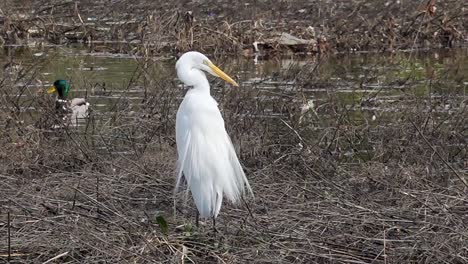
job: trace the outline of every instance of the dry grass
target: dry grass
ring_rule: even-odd
[[[256,197],[237,207],[225,204],[217,221],[219,233],[214,235],[209,221],[198,230],[193,227],[194,206],[179,196],[177,214],[173,212],[174,167],[176,158],[174,134],[174,124],[176,109],[184,93],[173,80],[172,72],[154,74],[150,60],[141,63],[130,85],[137,84],[147,93],[139,115],[129,115],[125,97],[119,100],[108,114],[90,118],[85,129],[68,129],[51,131],[43,124],[56,118],[49,97],[41,93],[32,93],[28,87],[18,88],[24,93],[28,93],[33,99],[24,101],[14,97],[2,96],[2,105],[8,107],[0,115],[8,117],[0,137],[0,259],[5,262],[10,254],[10,263],[51,263],[54,259],[61,263],[152,263],[156,262],[285,263],[461,263],[468,261],[467,235],[468,209],[466,178],[466,136],[467,112],[465,99],[449,94],[435,98],[414,95],[411,80],[406,79],[406,87],[396,100],[393,114],[382,112],[377,120],[372,121],[366,117],[356,119],[351,109],[375,102],[371,94],[361,98],[361,106],[347,104],[338,99],[332,79],[327,79],[316,64],[293,68],[277,77],[296,81],[291,90],[280,91],[273,100],[261,95],[257,87],[242,87],[236,90],[217,89],[212,92],[219,101],[230,133],[239,152]],[[299,124],[297,107],[305,88],[327,87],[331,92],[316,108],[317,113]],[[0,88],[4,96],[17,90],[16,84],[34,80],[35,66],[13,75],[5,75]],[[20,110],[27,105],[37,108],[37,115],[25,116]],[[452,104],[454,111],[436,111],[447,102]],[[168,225],[167,232],[157,217],[162,215]],[[443,75],[433,85],[442,86]],[[274,118],[267,117],[270,112],[281,114]]]
[[[465,44],[467,35],[466,27],[468,15],[466,3],[457,0],[445,1],[339,1],[323,0],[310,2],[302,0],[284,1],[257,1],[253,3],[246,1],[194,1],[187,3],[180,1],[173,2],[163,1],[141,1],[130,3],[126,1],[113,1],[111,10],[108,1],[91,1],[87,0],[75,1],[22,1],[21,5],[11,0],[6,0],[0,11],[1,35],[0,44],[41,46],[51,44],[63,44],[80,42],[89,44],[91,51],[107,51],[110,43],[115,44],[113,52],[134,54],[142,56],[175,54],[192,49],[213,53],[238,53],[251,50],[253,41],[266,42],[279,32],[287,32],[304,39],[314,39],[319,41],[319,45],[299,50],[311,52],[332,50],[337,51],[393,51],[403,49],[443,47],[452,47]],[[271,52],[290,52],[290,49],[283,50],[273,41],[269,46]]]

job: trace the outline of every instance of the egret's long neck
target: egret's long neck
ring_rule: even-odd
[[[189,86],[193,86],[193,89],[195,89],[201,92],[207,93],[209,96],[210,92],[210,86],[207,78],[204,72],[198,69],[186,67],[182,67],[177,69],[177,73],[179,78],[184,84]]]
[[[192,70],[192,75],[193,73],[194,79],[193,88],[205,93],[210,94],[210,86],[207,78],[204,72],[200,71],[202,70],[194,69],[196,70]]]

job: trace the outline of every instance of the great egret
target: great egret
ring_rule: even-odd
[[[64,115],[64,118],[68,117],[70,113],[71,114],[70,118],[72,122],[75,122],[77,118],[83,118],[88,115],[89,105],[84,98],[74,98],[70,100],[67,100],[68,92],[69,94],[70,87],[69,83],[65,80],[59,80],[61,79],[55,81],[51,87],[46,92],[50,94],[57,92],[58,96],[56,102],[56,109],[59,113]]]
[[[225,128],[224,121],[216,101],[210,94],[210,86],[204,71],[221,78],[234,86],[239,86],[236,82],[216,66],[204,55],[198,52],[191,51],[182,55],[176,63],[177,77],[186,85],[192,87],[187,92],[178,110],[176,118],[176,139],[178,155],[177,181],[175,190],[177,190],[183,177],[185,179],[194,199],[198,212],[196,220],[198,225],[198,217],[207,218],[212,218],[215,225],[215,219],[220,212],[223,196],[233,203],[239,202],[246,189],[249,193],[253,195],[251,188],[238,159],[234,148]]]

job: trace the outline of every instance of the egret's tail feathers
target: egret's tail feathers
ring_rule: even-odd
[[[233,146],[227,134],[210,137],[202,133],[192,133],[187,135],[185,147],[179,154],[178,171],[176,189],[180,184],[183,175],[190,189],[196,205],[201,217],[216,217],[220,210],[224,195],[231,203],[238,203],[246,191],[252,195],[252,191],[241,165],[238,159]]]
[[[236,181],[238,188],[240,191],[240,195],[250,195],[254,198],[254,195],[251,187],[248,181],[241,164],[240,163],[237,157],[234,147],[230,138],[228,137],[230,148],[229,155],[230,163],[233,164],[234,175],[236,176]],[[239,198],[232,202],[238,202],[240,197],[237,197]]]

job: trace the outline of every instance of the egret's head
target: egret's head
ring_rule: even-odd
[[[230,77],[220,69],[211,62],[206,56],[198,52],[192,51],[183,54],[176,63],[176,67],[178,78],[187,85],[192,86],[197,85],[200,80],[200,75],[196,74],[197,71],[202,71],[207,72],[214,76],[221,78],[227,82],[235,86],[239,85]]]
[[[48,89],[47,93],[51,94],[52,93],[57,92],[58,96],[60,99],[64,99],[67,97],[69,90],[69,83],[65,80],[63,80],[59,79],[61,80],[56,80],[50,88]]]

